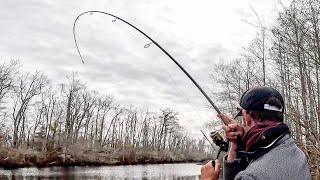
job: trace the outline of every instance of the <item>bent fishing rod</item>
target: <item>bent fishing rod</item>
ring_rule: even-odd
[[[123,19],[119,17],[109,13],[101,11],[86,11],[77,16],[77,17],[74,22],[73,29],[74,41],[79,55],[81,59],[82,63],[85,63],[82,56],[77,43],[75,30],[77,22],[82,15],[90,13],[92,15],[93,13],[97,13],[106,15],[116,18],[111,22],[116,22],[116,20],[119,20],[125,23],[139,32],[149,39],[152,42],[143,46],[146,48],[150,46],[152,44],[154,44],[170,58],[184,73],[193,83],[200,91],[210,104],[215,110],[218,114],[221,114],[221,112],[218,108],[209,97],[206,93],[201,87],[194,79],[170,54],[161,46],[149,36],[141,30],[135,26]],[[229,122],[227,120],[223,119],[221,119],[226,126]]]

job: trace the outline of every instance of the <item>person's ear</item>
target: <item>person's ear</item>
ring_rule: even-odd
[[[242,114],[244,118],[245,124],[248,128],[249,127],[253,126],[254,122],[253,119],[250,114],[245,111],[247,110],[243,110]]]

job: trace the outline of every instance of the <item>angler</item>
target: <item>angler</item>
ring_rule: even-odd
[[[283,122],[284,108],[284,101],[280,93],[273,88],[265,86],[251,88],[242,95],[240,102],[242,110],[238,112],[237,116],[242,116],[242,123],[241,125],[234,120],[222,114],[218,114],[218,117],[229,121],[229,124],[222,127],[226,134],[227,139],[232,143],[228,153],[223,160],[223,179],[227,180],[231,179],[242,180],[272,179],[283,180],[291,179],[296,180],[306,179],[307,180],[311,179],[310,171],[308,165],[307,159],[302,150],[298,148],[294,141],[290,136],[290,132],[288,126]],[[201,178],[204,180],[215,180],[219,178],[220,168],[220,162],[216,159],[214,168],[211,161],[201,168]]]

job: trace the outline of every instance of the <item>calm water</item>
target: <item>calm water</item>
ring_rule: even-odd
[[[50,179],[54,180],[57,179],[82,179],[80,180],[89,179],[96,179],[100,180],[105,179],[125,179],[129,180],[134,179],[142,179],[146,180],[150,179],[155,180],[170,180],[174,179],[179,180],[196,180],[201,179],[199,178],[201,166],[196,164],[190,163],[184,163],[182,164],[171,164],[149,165],[116,166],[90,167],[76,167],[64,168],[60,167],[44,168],[24,168],[13,170],[8,170],[0,169],[0,179],[7,180],[18,180],[23,179],[27,180]]]

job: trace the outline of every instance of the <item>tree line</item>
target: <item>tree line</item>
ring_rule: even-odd
[[[314,177],[320,177],[320,167],[319,163],[320,147],[320,81],[319,77],[320,67],[320,2],[316,0],[302,0],[300,1],[292,1],[288,7],[279,2],[273,25],[267,26],[263,18],[253,10],[257,20],[256,23],[250,23],[257,31],[256,35],[249,45],[245,47],[241,55],[237,58],[228,62],[220,62],[216,64],[216,73],[212,74],[212,79],[223,87],[223,90],[215,92],[226,111],[232,113],[236,112],[236,104],[239,100],[242,93],[248,88],[259,85],[268,85],[277,88],[285,98],[285,121],[289,126],[292,132],[293,137],[297,143],[304,151],[308,157],[311,169]]]
[[[79,77],[76,72],[67,77],[65,82],[58,85],[54,85],[45,74],[38,71],[31,73],[24,73],[19,70],[21,65],[19,61],[11,61],[9,62],[3,62],[0,66],[0,106],[1,120],[0,139],[2,147],[8,147],[18,149],[33,149],[49,153],[57,150],[66,155],[72,154],[76,145],[82,149],[109,152],[125,151],[121,154],[136,153],[135,151],[143,151],[147,154],[151,152],[158,157],[170,154],[177,156],[176,160],[183,159],[194,160],[207,157],[211,150],[205,143],[203,139],[190,138],[179,122],[178,113],[172,109],[166,108],[154,112],[129,105],[120,104],[113,96],[106,94],[102,94],[89,88]]]

